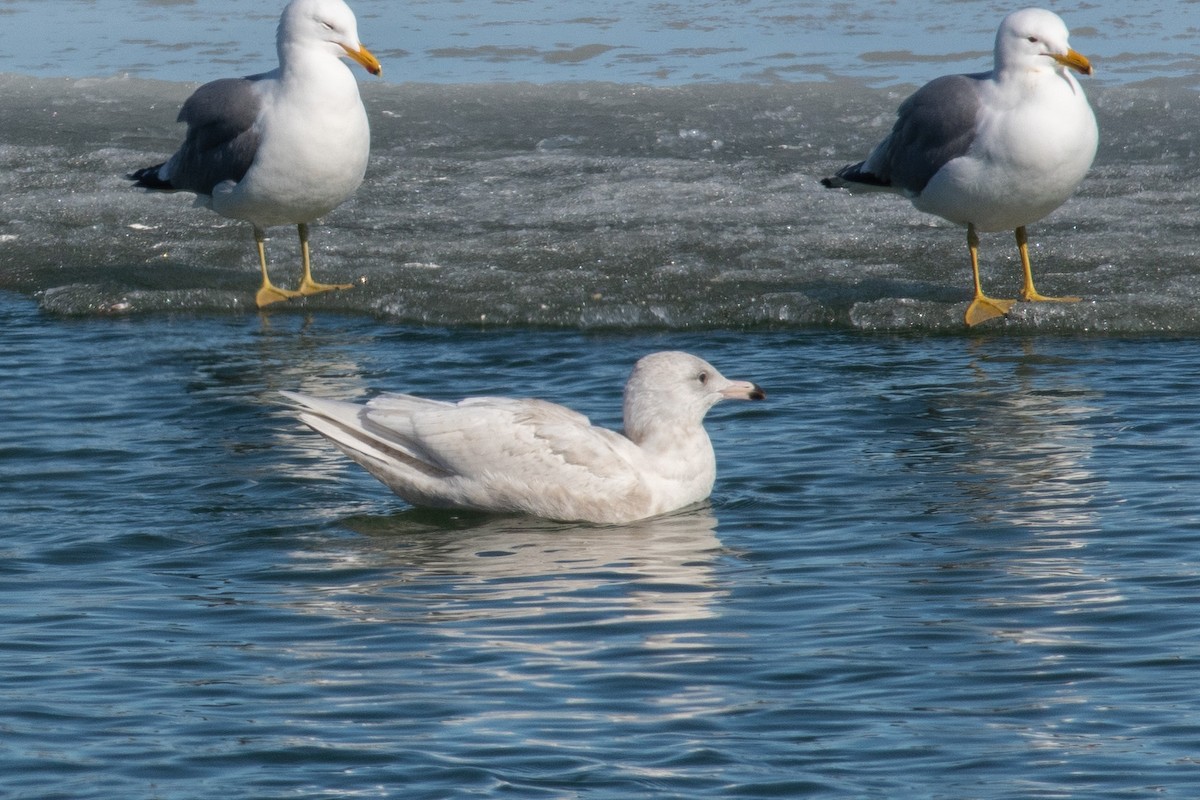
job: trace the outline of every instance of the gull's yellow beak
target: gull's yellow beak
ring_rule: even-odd
[[[1048,55],[1058,63],[1068,68],[1073,69],[1084,75],[1093,75],[1093,69],[1088,59],[1083,55],[1072,49],[1068,49],[1067,53],[1063,55],[1052,53]]]
[[[349,57],[364,67],[370,74],[378,76],[382,74],[382,68],[380,63],[372,53],[363,46],[360,45],[359,50],[353,50],[345,45],[341,45]]]

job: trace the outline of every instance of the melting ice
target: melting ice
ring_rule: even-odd
[[[321,308],[441,325],[537,325],[593,328],[830,326],[894,330],[959,330],[970,287],[964,232],[891,196],[851,196],[822,189],[817,179],[864,154],[884,134],[908,88],[879,89],[843,81],[789,84],[703,84],[656,87],[596,83],[466,85],[370,84],[363,86],[373,128],[373,158],[361,191],[314,230],[314,264],[326,279],[357,283],[353,290],[291,303],[275,313]],[[187,195],[146,195],[130,189],[123,177],[130,169],[171,153],[182,134],[173,117],[192,85],[130,78],[52,80],[0,75],[0,99],[7,113],[0,135],[0,287],[36,295],[45,310],[63,314],[252,311],[256,263],[248,227],[195,207]],[[1036,274],[1043,292],[1084,296],[1079,305],[1024,304],[998,328],[1126,332],[1200,330],[1195,173],[1200,101],[1182,81],[1088,88],[1102,129],[1101,153],[1075,198],[1029,231]],[[997,296],[1017,292],[1020,271],[1010,234],[988,234],[981,249],[986,288]],[[294,231],[280,227],[268,245],[273,274],[284,285],[299,272]]]

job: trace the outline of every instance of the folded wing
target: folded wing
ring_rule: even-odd
[[[557,519],[618,519],[638,517],[651,498],[637,465],[638,448],[623,436],[591,425],[587,417],[560,406],[540,400],[484,397],[449,403],[404,395],[382,395],[365,406],[284,393],[303,410],[300,419],[327,438],[403,498],[416,505],[472,508],[488,511],[527,513]]]

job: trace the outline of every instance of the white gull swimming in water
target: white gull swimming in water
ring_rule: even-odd
[[[282,13],[277,33],[278,67],[270,72],[247,77],[217,80],[201,86],[184,104],[177,119],[188,126],[184,143],[167,162],[136,171],[129,176],[139,187],[163,191],[189,191],[197,194],[199,203],[226,217],[252,223],[262,272],[262,284],[255,298],[259,307],[292,297],[351,287],[316,283],[311,276],[307,225],[345,201],[362,183],[369,154],[369,125],[355,78],[341,57],[349,57],[377,76],[382,71],[378,60],[359,42],[356,19],[343,0],[291,0]],[[297,291],[278,288],[269,279],[264,245],[266,227],[297,224],[301,246],[302,278]]]
[[[723,399],[763,399],[765,394],[755,383],[728,380],[706,361],[683,352],[659,352],[638,360],[624,388],[624,433],[593,426],[587,417],[562,406],[536,399],[477,397],[451,403],[400,394],[384,394],[363,405],[283,392],[300,410],[300,420],[325,437],[405,500],[418,506],[527,514],[556,520],[619,524],[666,513],[702,501],[710,495],[715,479],[715,455],[702,421],[709,408]]]
[[[968,245],[974,280],[974,297],[964,316],[968,326],[1009,313],[1015,300],[989,298],[982,292],[978,264],[978,231],[1014,230],[1025,277],[1020,299],[1031,301],[1077,301],[1075,297],[1045,297],[1035,290],[1027,248],[1026,226],[1048,215],[1071,195],[1090,168],[1097,149],[1098,133],[1093,111],[1071,70],[1091,75],[1090,61],[1068,46],[1068,30],[1056,13],[1032,7],[1011,13],[1000,23],[995,42],[993,71],[981,74],[944,76],[925,85],[901,104],[892,133],[862,162],[848,166],[821,182],[829,188],[889,191],[906,195],[916,208],[967,226]]]

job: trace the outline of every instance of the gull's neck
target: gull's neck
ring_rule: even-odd
[[[282,44],[278,47],[279,61],[278,73],[281,85],[286,92],[298,88],[315,101],[318,96],[358,98],[358,85],[352,71],[343,59],[321,47],[299,45],[295,43]]]

